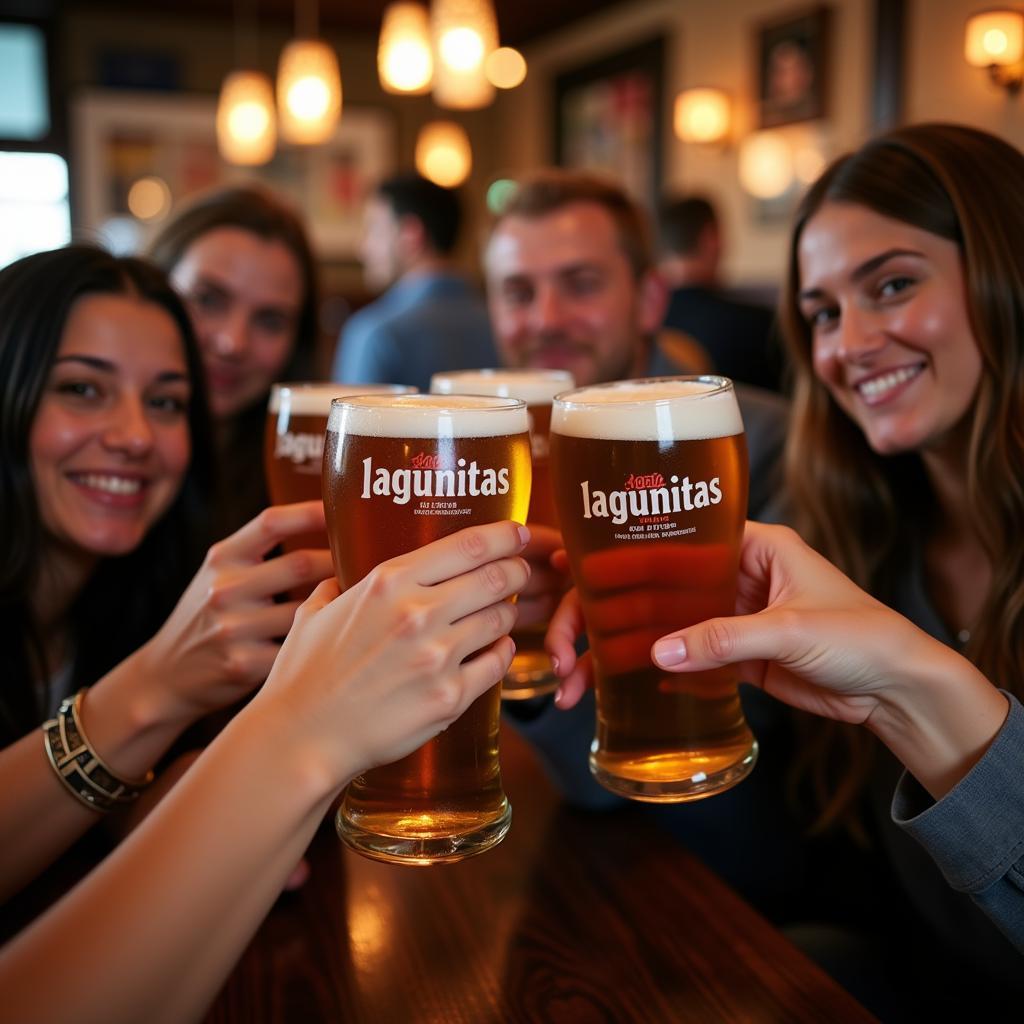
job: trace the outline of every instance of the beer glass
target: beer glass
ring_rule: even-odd
[[[668,803],[701,798],[734,785],[751,771],[758,749],[742,713],[734,668],[679,674],[663,672],[651,660],[650,647],[660,636],[711,617],[734,614],[740,549],[747,505],[748,469],[743,426],[731,381],[715,376],[644,379],[583,388],[559,396],[553,404],[551,444],[552,473],[566,547],[584,611],[595,668],[597,723],[589,761],[592,773],[605,788],[640,801]]]
[[[516,370],[485,369],[436,373],[431,380],[431,392],[443,394],[487,394],[523,399],[528,405],[533,472],[528,521],[559,528],[549,469],[549,443],[551,403],[556,394],[574,387],[574,379],[568,371],[536,369]],[[517,651],[503,682],[502,695],[503,699],[524,699],[553,692],[559,683],[544,647],[545,622],[513,631]]]
[[[271,389],[264,438],[264,467],[271,504],[284,504],[321,498],[321,474],[324,440],[332,400],[337,397],[368,393],[414,393],[416,388],[397,385],[348,385],[326,382],[305,382],[301,383],[275,383]],[[324,533],[310,533],[287,538],[282,545],[286,551],[328,547],[328,541]]]
[[[329,540],[340,585],[349,588],[381,562],[472,525],[507,519],[525,522],[529,499],[531,469],[526,406],[522,401],[485,396],[365,395],[333,401],[326,437],[323,482]],[[336,819],[337,832],[348,845],[371,858],[400,863],[425,864],[459,860],[490,848],[502,839],[510,825],[511,809],[502,787],[498,757],[500,687],[498,683],[475,701],[458,721],[418,750],[392,764],[368,770],[349,783]]]

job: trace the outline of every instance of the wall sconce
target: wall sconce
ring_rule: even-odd
[[[384,11],[378,49],[378,73],[382,88],[387,92],[411,95],[429,92],[433,72],[433,62],[427,9],[423,4],[410,2],[393,2]]]
[[[971,16],[967,21],[965,39],[965,58],[970,65],[987,68],[992,80],[1012,94],[1019,92],[1024,76],[1024,14],[1016,10],[1002,8],[983,11]]]
[[[792,149],[785,138],[777,132],[769,130],[755,133],[745,138],[739,149],[738,173],[741,185],[747,193],[759,199],[774,199],[786,193],[794,181],[795,171]]]
[[[729,96],[720,88],[690,88],[677,95],[674,110],[674,131],[683,142],[707,144],[725,142],[729,137],[731,116]]]
[[[463,128],[453,121],[435,121],[424,125],[417,138],[415,149],[415,165],[420,174],[442,187],[453,188],[461,184],[469,175],[472,164],[472,156],[470,142]]]

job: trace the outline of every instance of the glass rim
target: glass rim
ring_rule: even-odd
[[[358,388],[367,388],[364,392],[352,391],[347,395],[342,395],[338,397],[356,397],[361,394],[413,394],[418,393],[418,389],[413,385],[408,385],[389,383],[372,384],[368,383],[355,385],[334,381],[321,381],[306,380],[302,381],[275,381],[271,386],[271,391],[293,390],[298,391],[307,389],[328,390],[335,388],[349,389]],[[370,389],[379,389],[375,391]]]
[[[441,414],[508,412],[527,408],[527,403],[522,399],[489,395],[420,393],[399,393],[379,392],[336,397],[331,403],[331,409],[349,407],[361,409],[416,408]],[[480,403],[469,406],[446,405],[437,401],[450,398],[471,399]],[[382,402],[390,397],[402,400],[391,405]]]
[[[438,371],[432,374],[430,379],[448,379],[452,378],[505,376],[512,377],[527,377],[541,379],[574,379],[570,370],[551,368],[506,368],[490,367],[471,370]]]
[[[684,401],[701,400],[735,390],[733,380],[720,374],[692,374],[688,375],[669,375],[618,380],[582,386],[556,394],[552,400],[552,405],[581,408],[586,407],[610,408],[639,407]],[[670,382],[714,383],[713,387],[703,392],[646,398],[634,398],[618,402],[595,402],[573,398],[584,392],[609,390],[626,385],[646,386]]]

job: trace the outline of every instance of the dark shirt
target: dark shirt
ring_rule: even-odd
[[[697,340],[707,352],[717,372],[734,380],[776,391],[781,390],[783,360],[774,328],[775,316],[769,309],[736,301],[720,292],[696,286],[686,286],[672,290],[664,325],[683,332]]]

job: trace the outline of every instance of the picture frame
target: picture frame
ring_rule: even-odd
[[[141,178],[154,176],[166,184],[172,209],[193,195],[221,185],[251,181],[270,188],[292,204],[304,219],[318,257],[328,262],[355,261],[361,232],[363,204],[377,181],[394,171],[396,146],[394,118],[388,111],[370,107],[345,107],[335,136],[323,145],[300,147],[279,144],[273,160],[261,167],[235,167],[222,162],[216,146],[216,98],[191,94],[156,94],[117,90],[90,90],[77,99],[72,108],[73,216],[77,233],[98,236],[120,251],[140,248],[159,227],[162,218],[144,222],[132,216],[126,201],[130,187]]]
[[[824,118],[828,111],[828,94],[830,45],[831,9],[824,4],[760,25],[756,34],[756,73],[759,125],[762,129]]]
[[[616,178],[633,198],[652,210],[656,207],[661,191],[663,151],[664,95],[663,75],[666,44],[664,36],[657,36],[578,68],[557,75],[554,82],[554,155],[558,166],[595,171]]]

